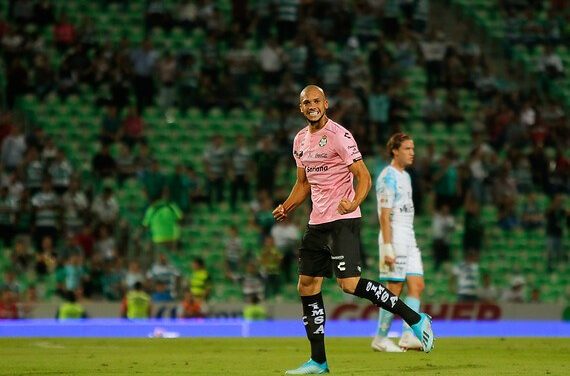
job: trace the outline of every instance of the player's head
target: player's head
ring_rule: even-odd
[[[391,136],[387,143],[387,150],[389,154],[398,165],[404,168],[412,164],[414,159],[414,144],[412,138],[408,135],[404,133],[399,132]]]
[[[301,112],[309,122],[310,124],[315,125],[319,123],[324,116],[326,120],[326,111],[328,108],[328,101],[324,92],[321,88],[315,85],[308,85],[300,92],[300,102],[299,106]]]

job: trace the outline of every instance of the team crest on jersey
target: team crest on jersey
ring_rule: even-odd
[[[328,141],[326,135],[323,135],[319,142],[319,146],[322,147],[324,147],[327,143]]]

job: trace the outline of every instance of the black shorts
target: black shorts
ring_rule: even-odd
[[[361,218],[355,218],[351,219],[345,219],[317,225],[308,225],[304,234],[299,252],[299,275],[331,277],[333,269],[337,278],[341,278],[356,277],[361,275],[360,234]]]

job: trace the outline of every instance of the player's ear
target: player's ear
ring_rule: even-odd
[[[329,105],[328,101],[326,98],[324,101],[324,108],[327,109],[328,109]]]
[[[303,112],[302,103],[299,104],[299,109],[302,114]]]

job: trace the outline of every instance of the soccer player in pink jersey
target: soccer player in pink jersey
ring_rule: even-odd
[[[319,86],[309,85],[300,92],[300,110],[309,124],[294,137],[293,154],[297,167],[297,178],[288,198],[274,209],[273,214],[277,222],[282,220],[310,196],[313,207],[299,251],[299,275],[298,288],[303,308],[303,322],[311,347],[311,358],[297,369],[289,370],[285,374],[321,374],[329,372],[325,351],[324,336],[326,316],[321,291],[323,277],[331,278],[334,269],[338,284],[344,292],[367,299],[377,306],[399,315],[412,327],[414,333],[422,343],[423,350],[428,353],[433,347],[433,333],[431,329],[431,318],[424,313],[418,314],[378,282],[361,278],[360,235],[360,205],[366,197],[371,187],[371,178],[355,140],[349,131],[327,117],[328,102],[324,92]],[[353,183],[354,177],[358,183]]]

